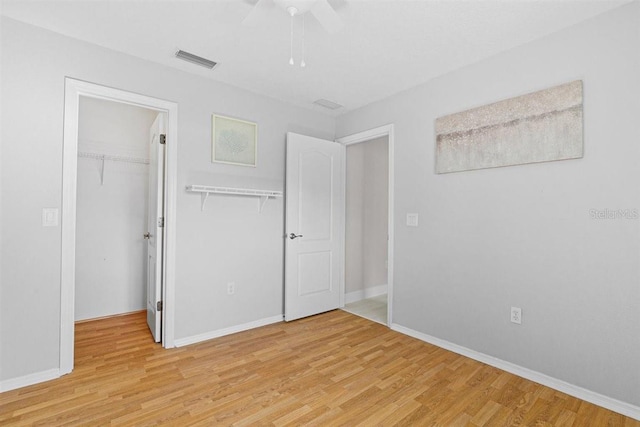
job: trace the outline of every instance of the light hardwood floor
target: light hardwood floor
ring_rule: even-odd
[[[387,323],[387,294],[377,296],[346,304],[342,309],[345,311],[381,324],[386,325]]]
[[[638,422],[527,380],[392,331],[384,326],[342,311],[338,310],[289,323],[280,323],[177,349],[166,350],[151,341],[142,313],[76,325],[76,364],[73,373],[56,380],[0,394],[0,425],[178,425],[341,425],[482,426],[487,425],[640,426]]]

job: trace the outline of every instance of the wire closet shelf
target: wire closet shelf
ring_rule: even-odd
[[[78,157],[83,158],[95,159],[101,161],[100,176],[101,185],[104,185],[104,181],[105,161],[114,161],[149,165],[151,160],[145,158],[113,155],[101,154],[97,153],[85,152],[78,152]]]

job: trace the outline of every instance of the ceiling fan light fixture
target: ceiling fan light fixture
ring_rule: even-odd
[[[301,15],[311,10],[311,9],[315,4],[317,0],[273,0],[274,4],[275,4],[283,10],[287,11],[287,13],[291,14],[291,9],[294,9],[296,15]]]

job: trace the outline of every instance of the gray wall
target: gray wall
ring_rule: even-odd
[[[335,120],[320,113],[293,107],[275,100],[56,34],[2,17],[1,48],[2,95],[1,192],[0,334],[0,381],[58,368],[59,346],[60,255],[61,231],[59,227],[41,227],[42,207],[61,207],[62,137],[65,75],[71,77],[177,102],[179,106],[178,190],[189,184],[237,186],[282,190],[284,173],[284,144],[286,131],[291,131],[327,139],[334,137]],[[283,200],[270,201],[260,216],[256,199],[211,196],[205,212],[201,212],[199,196],[179,191],[177,202],[176,319],[175,338],[179,339],[282,314]],[[211,164],[211,113],[220,113],[257,122],[259,127],[258,168]],[[236,281],[236,295],[226,296],[226,282]]]
[[[346,172],[345,179],[346,183],[345,194],[345,288],[346,294],[364,289],[363,274],[363,212],[364,196],[363,192],[364,184],[364,153],[363,144],[356,144],[346,148]]]
[[[589,209],[640,209],[639,191],[640,103],[640,4],[635,2],[571,28],[446,75],[415,88],[338,118],[337,137],[391,123],[395,124],[395,232],[394,323],[493,356],[632,404],[640,405],[640,334],[639,219],[593,220]],[[583,159],[440,175],[434,174],[434,119],[442,116],[577,79],[584,80],[584,134],[585,154]],[[509,322],[510,305],[523,309],[523,324],[519,326]],[[420,212],[419,228],[405,227],[406,212]]]
[[[373,140],[348,146],[346,150],[346,210],[345,269],[345,288],[348,293],[387,284],[387,246],[388,224],[388,140],[387,136]]]

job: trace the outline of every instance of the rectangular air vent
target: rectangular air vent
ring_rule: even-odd
[[[213,69],[217,64],[216,62],[201,57],[182,50],[178,50],[175,54],[176,57],[183,60],[205,67],[209,69]]]
[[[315,101],[314,100],[314,104],[321,106],[328,109],[335,110],[343,107],[340,105],[331,101],[324,99],[319,99]]]

